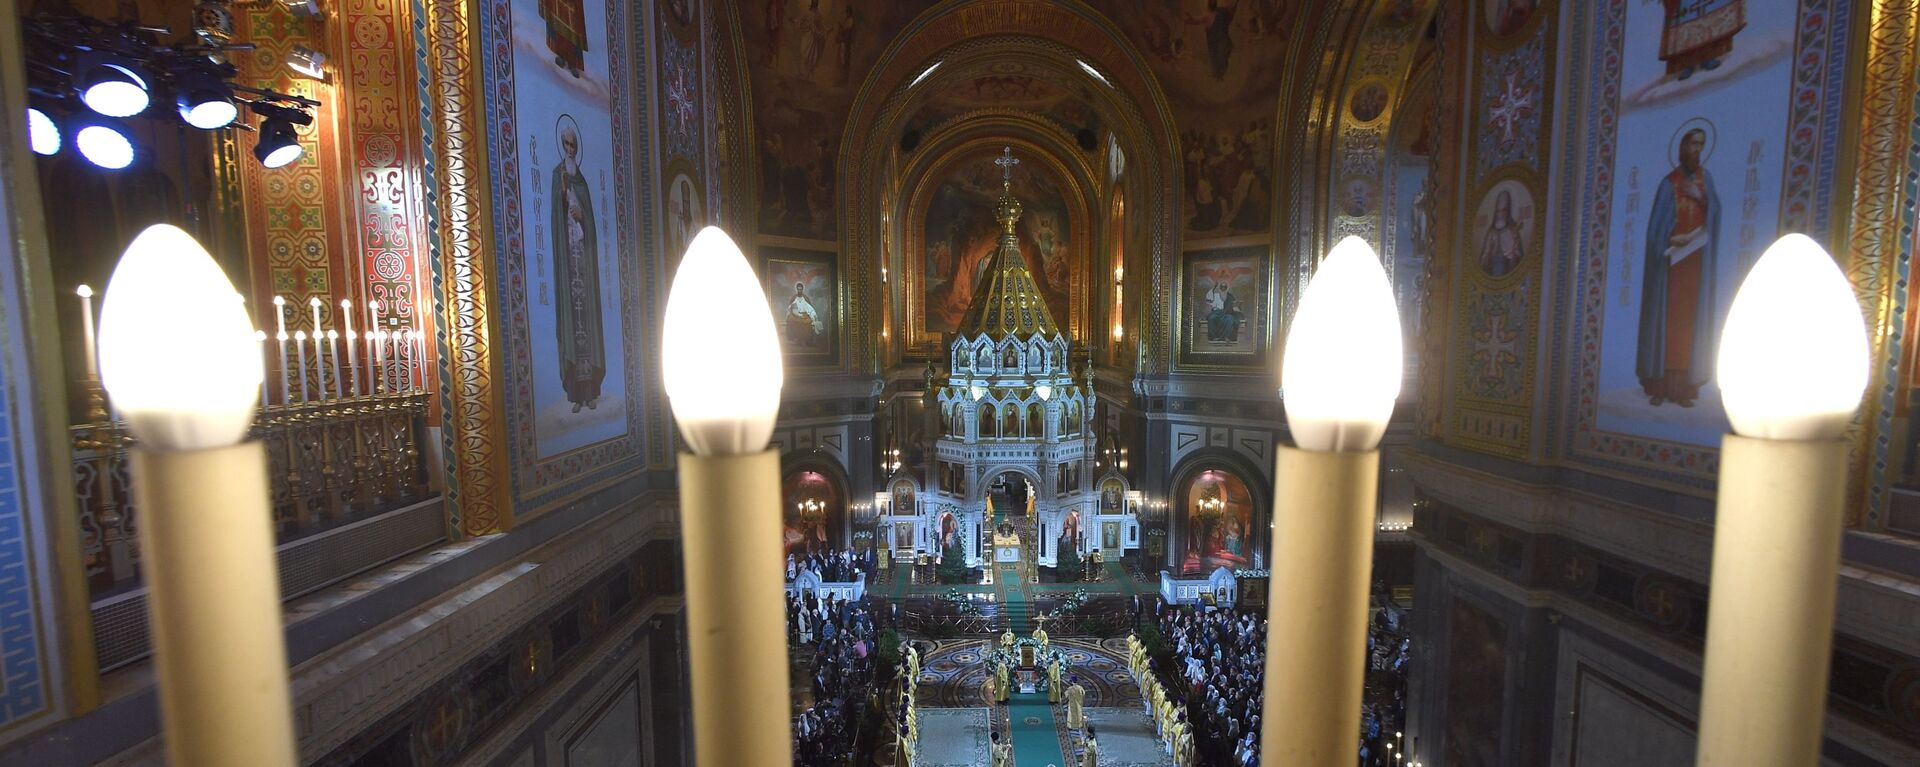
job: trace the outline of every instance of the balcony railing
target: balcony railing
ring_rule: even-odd
[[[261,409],[251,435],[265,443],[270,458],[273,514],[279,542],[286,543],[420,502],[432,496],[422,442],[429,394],[415,390],[272,406]],[[140,510],[134,505],[126,453],[134,440],[120,421],[105,420],[72,426],[73,480],[79,514],[83,559],[92,594],[97,601],[138,584]]]

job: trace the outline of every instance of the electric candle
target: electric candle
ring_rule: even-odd
[[[1733,765],[1810,765],[1819,762],[1831,657],[1846,486],[1848,442],[1843,438],[1869,379],[1870,354],[1864,318],[1849,281],[1831,256],[1808,236],[1789,233],[1770,247],[1752,267],[1729,307],[1715,369],[1723,404],[1735,433],[1723,437],[1711,572],[1709,609],[1703,672],[1697,763],[1703,767]]]
[[[298,330],[294,332],[296,365],[298,369],[299,382],[301,395],[300,402],[309,402],[309,395],[304,345],[307,336],[304,330]]]
[[[1393,408],[1401,378],[1400,334],[1392,292],[1376,254],[1364,241],[1350,236],[1337,244],[1306,287],[1287,336],[1281,372],[1286,418],[1297,445],[1277,448],[1272,536],[1273,565],[1269,589],[1269,633],[1261,738],[1263,759],[1276,764],[1333,764],[1352,759],[1354,734],[1359,731],[1366,648],[1368,599],[1379,462],[1377,446]]]
[[[778,451],[766,449],[779,405],[783,374],[780,348],[772,315],[755,274],[734,242],[717,227],[706,227],[694,238],[677,269],[667,301],[662,333],[663,378],[678,430],[692,451],[679,456],[683,564],[688,632],[701,640],[689,645],[696,761],[701,764],[754,765],[791,764],[791,746],[781,558],[781,511]],[[718,346],[730,350],[727,354],[711,353]]]
[[[346,350],[347,364],[347,376],[350,396],[358,397],[360,392],[358,359],[355,334],[350,300],[344,298],[340,303],[342,319],[345,327],[344,334],[344,345]]]
[[[272,300],[275,310],[277,332],[276,336],[279,347],[278,359],[282,383],[281,390],[282,404],[290,403],[289,380],[290,375],[287,364],[287,343],[289,335],[285,325],[285,300],[283,296],[275,295]]]
[[[339,335],[336,330],[330,329],[326,332],[327,346],[327,363],[334,371],[334,394],[336,398],[344,396],[344,379],[347,373],[338,365],[337,346]]]
[[[97,379],[99,375],[97,352],[96,329],[94,320],[92,303],[93,291],[88,285],[82,284],[76,287],[75,293],[81,300],[83,338],[86,370],[90,379]]]
[[[292,767],[296,760],[265,450],[260,442],[245,442],[263,377],[264,334],[255,331],[229,280],[209,254],[186,231],[159,224],[140,233],[116,267],[103,299],[98,340],[101,376],[138,441],[129,451],[136,507],[144,512],[138,530],[164,742],[169,763],[210,767]]]
[[[312,332],[313,348],[315,357],[314,362],[316,374],[316,384],[320,394],[319,398],[323,400],[327,398],[327,379],[326,364],[323,358],[322,349],[322,342],[324,338],[324,332],[321,326],[321,300],[317,297],[312,297],[309,302],[312,316]]]

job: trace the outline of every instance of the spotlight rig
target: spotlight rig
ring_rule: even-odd
[[[301,157],[294,126],[311,125],[317,100],[234,84],[237,69],[227,60],[227,52],[254,48],[245,43],[159,44],[158,39],[172,30],[127,23],[116,24],[84,16],[39,15],[22,18],[30,94],[27,118],[30,148],[40,155],[54,155],[71,144],[93,165],[110,171],[128,167],[137,159],[139,148],[127,126],[128,120],[143,119],[171,122],[206,131],[228,129],[257,130],[260,136],[253,153],[265,167],[279,168]],[[261,118],[257,129],[240,122],[243,109]]]

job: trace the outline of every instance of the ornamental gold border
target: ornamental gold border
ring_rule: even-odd
[[[485,535],[511,527],[512,515],[505,478],[510,477],[504,446],[504,415],[495,342],[498,319],[494,314],[493,254],[485,233],[494,231],[481,99],[476,4],[473,0],[422,0],[426,47],[421,78],[424,87],[423,122],[430,127],[428,154],[434,166],[437,247],[433,248],[436,311],[442,322],[441,349],[443,422],[451,533],[457,536]]]
[[[1838,192],[1852,198],[1834,200],[1836,240],[1845,242],[1846,252],[1840,254],[1869,324],[1872,373],[1861,415],[1849,432],[1850,451],[1846,522],[1852,527],[1884,528],[1889,485],[1898,477],[1890,476],[1911,446],[1898,445],[1895,418],[1903,415],[1915,368],[1913,327],[1900,273],[1906,243],[1901,242],[1903,181],[1915,122],[1915,66],[1920,57],[1920,19],[1914,0],[1872,0],[1866,23],[1854,25],[1846,45],[1863,54],[1850,63],[1843,115],[1859,115],[1857,124],[1843,129],[1843,145],[1837,164],[1854,170],[1854,183]],[[1892,449],[1878,446],[1883,436]]]

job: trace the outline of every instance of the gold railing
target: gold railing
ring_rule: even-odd
[[[425,500],[432,495],[423,446],[429,392],[414,390],[268,406],[260,410],[251,434],[266,444],[271,461],[273,514],[279,541],[284,543]],[[121,591],[138,583],[138,509],[133,507],[126,452],[133,440],[123,423],[105,417],[71,427],[73,454],[72,478],[79,512],[83,554],[89,584],[95,599]]]

